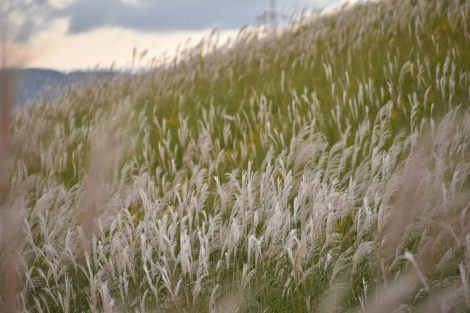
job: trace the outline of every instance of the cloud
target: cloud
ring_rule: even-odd
[[[0,0],[0,24],[1,40],[4,40],[16,42],[27,42],[35,32],[42,30],[44,25],[41,22],[46,14],[51,10],[47,0],[22,0],[8,1]]]
[[[270,9],[271,0],[24,0],[6,1],[0,0],[0,30],[6,31],[7,38],[16,41],[27,41],[33,36],[49,27],[57,18],[66,18],[70,21],[67,33],[82,33],[105,27],[119,27],[144,32],[198,31],[215,28],[223,30],[230,29],[237,29],[244,25],[254,24],[262,15]],[[291,13],[293,9],[297,10],[308,7],[317,6],[324,6],[341,0],[275,0],[277,9],[285,13]]]
[[[69,33],[78,33],[90,31],[102,27],[121,27],[146,32],[198,31],[211,28],[226,29],[234,29],[248,24],[252,24],[270,8],[270,0],[99,0],[76,0],[68,5],[54,11],[51,17],[66,17],[70,18]],[[290,7],[305,7],[312,4],[322,4],[331,3],[338,0],[278,0],[278,6],[283,8]]]
[[[265,0],[170,0],[152,0],[136,2],[113,0],[80,0],[56,12],[57,16],[70,17],[69,32],[74,33],[86,32],[100,27],[113,26],[127,28],[147,32],[154,31],[167,32],[172,31],[191,30],[195,31],[214,27],[222,29],[237,28],[245,24],[250,24],[269,7],[269,2]]]

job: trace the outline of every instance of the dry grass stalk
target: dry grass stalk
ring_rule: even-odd
[[[470,197],[467,190],[454,190],[451,197],[442,192],[442,182],[438,180],[446,169],[437,166],[440,160],[445,160],[447,151],[449,138],[461,129],[460,135],[464,138],[469,135],[467,126],[469,122],[467,113],[462,114],[463,118],[457,118],[455,112],[447,114],[446,118],[441,122],[438,130],[430,136],[425,136],[423,142],[417,145],[417,149],[410,154],[406,162],[399,181],[400,187],[388,186],[392,193],[385,197],[389,200],[396,198],[390,209],[389,224],[386,229],[380,252],[381,263],[385,265],[389,261],[397,258],[398,251],[409,237],[411,225],[415,227],[420,224],[426,227],[417,250],[414,254],[405,250],[404,257],[410,265],[406,273],[396,282],[390,286],[386,286],[373,297],[374,301],[363,311],[370,313],[375,312],[393,311],[401,305],[404,298],[412,294],[414,289],[421,283],[429,295],[432,291],[427,279],[437,268],[441,260],[449,250],[454,248],[459,249],[465,246],[465,241],[470,231],[470,219],[467,214]],[[468,284],[464,268],[460,264],[461,285],[442,291],[434,292],[430,300],[425,302],[423,312],[453,312],[458,308],[470,307],[467,294]],[[457,174],[467,177],[470,173],[470,167],[464,162]],[[382,273],[386,282],[387,269]]]
[[[80,258],[89,252],[91,241],[98,225],[98,221],[105,212],[107,203],[106,202],[110,198],[109,186],[109,182],[121,159],[123,149],[126,145],[126,139],[119,135],[119,130],[122,126],[122,113],[111,112],[99,118],[97,122],[98,126],[91,136],[90,141],[90,149],[88,155],[88,160],[89,164],[83,181],[81,199],[80,205],[77,212],[80,220],[79,233],[79,249],[76,255]]]
[[[2,64],[0,68],[0,176],[0,267],[0,304],[1,312],[12,313],[18,311],[18,298],[22,288],[22,283],[20,275],[20,269],[19,246],[20,226],[15,219],[15,214],[11,199],[11,179],[14,163],[14,154],[10,126],[12,108],[14,101],[14,72],[6,67],[6,57],[4,53],[2,56]]]

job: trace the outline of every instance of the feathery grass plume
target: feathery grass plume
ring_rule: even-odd
[[[211,313],[234,312],[238,312],[242,306],[243,300],[239,292],[233,291],[231,293],[224,296],[216,300],[212,299],[212,294],[211,299],[209,303],[209,312]],[[215,288],[213,292],[217,290]]]
[[[396,282],[384,284],[384,289],[374,296],[373,301],[364,311],[369,312],[379,312],[386,306],[391,312],[403,304],[403,300],[414,293],[419,282],[425,287],[426,293],[432,294],[423,306],[431,310],[431,306],[441,302],[438,311],[447,311],[465,307],[467,296],[460,292],[469,284],[460,264],[461,287],[440,291],[438,285],[434,288],[430,287],[428,277],[436,275],[436,271],[442,270],[442,260],[448,261],[447,254],[455,249],[465,248],[465,240],[470,230],[469,220],[467,216],[469,196],[462,178],[470,176],[470,167],[465,163],[469,150],[468,144],[461,145],[462,141],[470,137],[466,126],[469,122],[468,110],[462,113],[463,118],[458,118],[458,110],[449,113],[444,117],[437,130],[431,134],[432,140],[424,145],[426,153],[423,153],[423,145],[417,144],[418,148],[410,154],[401,175],[400,184],[403,188],[389,187],[395,195],[396,201],[391,208],[389,226],[381,245],[392,245],[395,254],[410,238],[408,227],[413,226],[418,228],[410,231],[423,231],[414,255],[408,251],[404,251],[404,257],[412,266]],[[459,172],[454,172],[451,183],[440,180],[444,172],[454,167],[459,168]],[[397,258],[389,255],[390,249],[382,246],[380,253],[382,267],[389,258]],[[460,156],[453,151],[458,147],[463,150]],[[452,196],[445,191],[452,186]],[[388,272],[384,272],[384,280],[387,281]],[[443,169],[445,159],[448,164]],[[418,223],[411,220],[420,219]],[[407,210],[403,211],[405,205]]]
[[[426,181],[431,173],[427,170],[426,166],[428,161],[426,157],[429,152],[423,149],[425,151],[418,151],[411,154],[406,161],[403,174],[398,182],[399,190],[397,190],[393,187],[389,187],[391,195],[386,195],[387,198],[391,198],[394,196],[397,198],[391,206],[388,226],[385,232],[385,237],[382,243],[381,255],[381,262],[387,262],[396,258],[397,250],[402,243],[402,240],[407,238],[406,234],[409,226],[415,224],[415,220],[419,214],[422,207],[425,201],[427,189]]]
[[[81,198],[79,202],[78,213],[80,221],[79,230],[79,244],[77,256],[81,257],[86,253],[90,253],[90,246],[92,238],[95,234],[96,229],[101,218],[106,219],[106,210],[109,203],[112,198],[113,186],[109,183],[116,179],[116,170],[120,163],[129,141],[129,136],[131,136],[132,128],[126,128],[124,132],[122,128],[125,124],[124,116],[127,114],[128,106],[128,102],[123,101],[122,106],[117,109],[110,112],[97,113],[96,121],[97,125],[90,133],[90,146],[88,156],[89,165],[83,179]]]
[[[367,300],[368,304],[363,307],[361,311],[365,313],[391,312],[395,312],[401,305],[404,298],[412,292],[416,285],[419,279],[415,273],[409,273],[406,275],[401,275],[398,280],[384,286],[368,299]]]

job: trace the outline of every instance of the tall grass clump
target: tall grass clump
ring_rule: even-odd
[[[470,308],[470,0],[384,0],[342,7],[335,12],[311,14],[274,33],[265,28],[244,28],[231,43],[220,46],[215,35],[193,48],[184,50],[173,60],[156,60],[165,64],[143,74],[98,80],[88,87],[72,89],[54,100],[40,101],[12,113],[10,131],[23,141],[12,153],[8,184],[25,186],[16,205],[21,222],[18,247],[21,263],[21,291],[16,295],[21,312],[467,312]],[[2,286],[0,302],[6,304],[10,290]]]

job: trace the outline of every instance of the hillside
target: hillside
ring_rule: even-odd
[[[13,73],[15,84],[15,104],[20,106],[28,103],[33,100],[40,101],[37,99],[41,98],[45,101],[49,101],[70,89],[90,83],[97,79],[108,78],[118,75],[118,73],[110,71],[74,71],[69,73],[65,73],[53,70],[36,68],[28,68],[26,69],[15,69]]]
[[[21,265],[20,304],[23,312],[464,312],[470,309],[470,0],[386,0],[347,6],[334,13],[308,16],[275,34],[267,28],[245,28],[231,44],[216,48],[214,36],[192,49],[183,51],[171,66],[162,67],[136,77],[105,78],[83,88],[75,88],[57,98],[15,112],[12,126],[11,155],[3,161],[11,171],[0,185],[1,230],[9,234],[3,258],[3,269],[14,260]],[[3,286],[3,304],[15,294]]]

